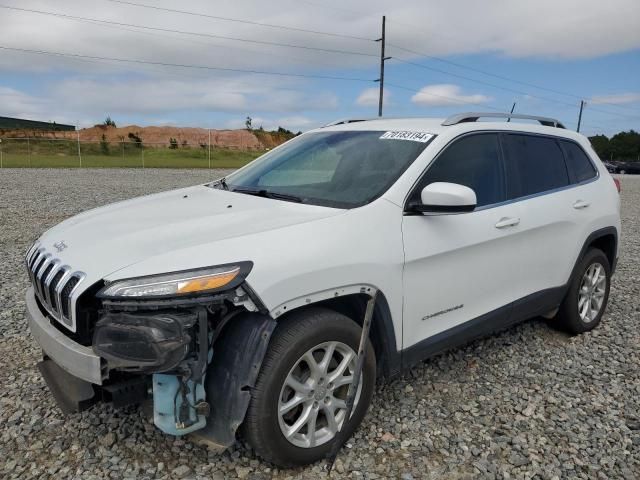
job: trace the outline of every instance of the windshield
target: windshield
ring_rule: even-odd
[[[284,200],[342,208],[353,208],[370,202],[386,191],[427,146],[433,135],[419,132],[345,131],[307,133],[290,141],[275,150],[264,155],[243,169],[227,177],[221,185],[229,190]]]

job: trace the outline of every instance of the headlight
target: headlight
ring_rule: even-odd
[[[105,298],[160,297],[169,297],[214,292],[221,289],[228,289],[236,287],[245,279],[252,267],[252,262],[239,262],[239,263],[171,273],[134,278],[116,281],[107,285],[98,293],[98,297]]]

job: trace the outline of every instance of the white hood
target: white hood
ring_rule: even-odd
[[[340,214],[344,210],[288,202],[219,190],[201,185],[132,199],[85,212],[69,219],[48,230],[40,239],[41,245],[64,263],[87,274],[86,287],[110,274],[136,263],[156,256],[169,254],[176,251],[200,247],[210,255],[216,243],[222,240],[254,234],[312,221]],[[66,247],[59,253],[54,244],[63,241]],[[246,258],[251,258],[251,252],[246,252]]]

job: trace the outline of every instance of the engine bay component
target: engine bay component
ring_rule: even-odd
[[[191,379],[183,379],[180,375],[162,374],[153,374],[153,420],[155,425],[166,433],[177,436],[186,434],[202,428],[206,425],[206,412],[199,406],[205,403],[205,391],[203,382],[195,382]]]

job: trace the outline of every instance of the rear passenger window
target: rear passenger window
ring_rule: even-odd
[[[547,191],[566,186],[570,184],[562,150],[555,139],[540,136],[513,134],[505,134],[503,138],[508,188],[508,197],[511,199]]]
[[[564,149],[567,167],[570,177],[571,183],[579,183],[592,178],[596,176],[596,170],[592,163],[589,159],[587,155],[579,145],[569,141],[561,141],[562,148]]]
[[[498,137],[495,133],[470,135],[457,140],[445,149],[434,161],[429,167],[419,184],[414,200],[419,198],[421,190],[426,186],[435,182],[449,182],[469,186],[476,194],[478,207],[505,201],[503,171],[500,159]]]

